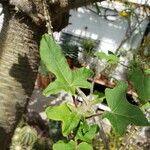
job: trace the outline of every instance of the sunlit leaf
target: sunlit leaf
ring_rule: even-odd
[[[48,71],[52,72],[56,76],[56,80],[47,87],[44,91],[44,95],[48,96],[51,94],[55,94],[61,91],[65,91],[71,93],[73,96],[75,93],[76,88],[80,87],[85,88],[90,88],[91,86],[91,85],[87,80],[93,73],[91,70],[83,68],[74,70],[73,71],[70,69],[68,64],[65,58],[60,46],[57,44],[56,43],[52,37],[51,35],[46,34],[44,35],[43,35],[40,46],[40,53],[41,59],[43,64],[47,67]]]
[[[126,83],[122,82],[121,82],[113,89],[106,89],[105,92],[106,98],[108,105],[111,109],[111,111],[109,112],[105,112],[103,116],[107,118],[111,123],[116,133],[120,135],[124,134],[128,125],[131,124],[133,124],[139,126],[146,126],[150,125],[142,112],[138,107],[131,104],[127,101],[126,96],[127,89],[128,85]]]
[[[85,142],[80,143],[77,147],[76,150],[93,150],[92,145],[89,144]]]
[[[102,102],[105,98],[105,97],[104,93],[96,91],[94,91],[93,95],[92,93],[93,99],[91,102],[93,104],[98,104]]]
[[[97,52],[96,51],[95,56],[97,56],[97,58],[106,60],[108,63],[113,64],[117,64],[119,61],[119,59],[116,55],[112,54],[106,54],[103,52]]]
[[[83,142],[78,145],[77,146],[75,142],[71,140],[70,142],[66,143],[65,142],[60,140],[61,141],[59,141],[53,145],[53,150],[93,150],[92,146],[89,144],[85,142]]]
[[[80,122],[80,125],[75,138],[76,140],[79,139],[88,143],[91,143],[93,138],[95,137],[98,132],[99,128],[99,126],[95,124],[91,125],[88,125],[86,121],[82,122]]]
[[[46,109],[46,113],[49,120],[50,119],[58,121],[62,121],[62,132],[64,136],[68,135],[74,128],[76,128],[79,123],[80,119],[81,119],[81,115],[77,112],[74,111],[74,112],[70,110],[70,109],[67,104],[68,103],[64,103],[58,106],[51,106]]]
[[[150,69],[146,69],[145,71],[144,69],[144,73],[148,75],[150,75]]]
[[[129,73],[129,80],[132,82],[135,89],[136,90],[139,97],[142,103],[144,103],[148,102],[149,99],[150,101],[150,74],[144,74],[144,72],[138,67],[136,67],[132,69]]]
[[[61,141],[59,141],[53,145],[53,150],[76,150],[76,143],[73,141],[69,141],[71,142],[65,143],[66,142],[59,140]]]

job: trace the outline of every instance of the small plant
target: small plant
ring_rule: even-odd
[[[46,67],[48,71],[52,72],[56,76],[56,80],[48,85],[48,87],[43,91],[43,95],[48,96],[59,92],[64,91],[72,96],[72,103],[64,101],[62,104],[54,106],[49,106],[45,111],[49,120],[61,121],[62,133],[66,140],[61,140],[57,142],[52,146],[54,150],[92,150],[93,148],[92,142],[98,135],[99,131],[104,131],[100,123],[96,121],[92,122],[88,121],[97,117],[100,119],[103,118],[107,118],[110,122],[113,128],[113,130],[117,136],[123,136],[126,132],[127,126],[133,124],[139,126],[149,126],[150,124],[139,107],[131,104],[127,101],[126,96],[128,85],[127,83],[123,81],[117,82],[116,86],[113,89],[107,88],[103,94],[95,93],[93,95],[93,84],[87,81],[90,76],[91,78],[94,74],[91,70],[84,68],[80,68],[73,70],[70,69],[60,47],[54,40],[52,36],[45,34],[41,40],[40,49],[41,60]],[[149,80],[150,82],[150,77],[145,77],[143,73],[138,69],[134,70],[131,70],[129,77],[139,96],[142,101],[139,102],[146,103],[150,98],[149,91],[150,87]],[[103,58],[112,63],[118,63],[118,59],[116,56],[100,54],[99,57]],[[106,99],[108,106],[102,107],[104,111],[99,111],[97,106],[99,105],[103,106],[102,101]],[[81,89],[82,88],[90,89],[90,93],[87,97]],[[104,134],[103,142],[105,143],[105,149],[109,149],[109,145],[106,142],[106,135]],[[92,46],[87,44],[86,45],[87,50],[91,50]],[[76,96],[80,97],[80,102],[75,98]],[[141,79],[140,87],[138,85],[138,81],[139,83]],[[141,86],[143,89],[142,91]]]
[[[31,150],[33,147],[38,138],[37,133],[37,131],[33,128],[29,126],[22,126],[24,127],[20,127],[16,128],[16,130],[12,139],[12,145],[10,146],[10,150]]]
[[[114,65],[118,64],[119,60],[119,59],[116,55],[112,54],[108,54],[108,55],[103,52],[97,52],[93,55],[97,56],[97,58],[99,58],[101,60],[105,60],[110,64]]]
[[[93,55],[94,51],[93,52],[95,45],[94,47],[94,42],[93,41],[89,39],[87,39],[83,40],[83,42],[81,44],[82,49],[83,47],[83,52],[85,52],[90,55]]]

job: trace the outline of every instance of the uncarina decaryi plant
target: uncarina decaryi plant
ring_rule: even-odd
[[[53,150],[67,150],[65,149],[74,150],[93,150],[92,141],[97,135],[99,131],[103,129],[99,126],[99,122],[95,122],[89,123],[88,119],[96,117],[103,118],[107,118],[110,122],[116,134],[120,136],[124,135],[126,131],[127,125],[133,124],[139,126],[146,126],[150,125],[148,121],[139,107],[131,104],[127,101],[126,96],[128,85],[126,82],[121,81],[112,89],[107,88],[105,91],[105,94],[101,94],[97,93],[97,97],[94,93],[93,95],[92,89],[88,96],[85,95],[80,88],[93,89],[93,84],[87,81],[89,77],[93,77],[93,73],[91,70],[84,68],[79,68],[72,70],[69,67],[60,46],[56,43],[52,36],[45,34],[42,38],[40,46],[40,54],[42,63],[46,66],[47,70],[53,73],[56,77],[55,81],[49,84],[47,88],[43,92],[44,95],[47,96],[63,91],[71,95],[72,95],[73,103],[69,102],[64,102],[60,105],[50,106],[46,108],[46,112],[48,119],[57,121],[61,121],[62,134],[67,140],[56,142],[53,146]],[[105,98],[108,105],[106,110],[100,113],[95,109]],[[117,63],[119,59],[115,56],[109,55],[108,56],[100,55],[100,57],[104,57],[109,61],[113,63]],[[81,101],[76,104],[75,96],[81,97]],[[143,80],[146,80],[139,71],[136,71]],[[132,75],[136,72],[131,72],[131,78],[134,83],[138,81],[134,80]],[[140,97],[144,95],[140,95]],[[146,96],[143,98],[147,98]]]

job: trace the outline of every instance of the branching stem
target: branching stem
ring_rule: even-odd
[[[77,88],[77,92],[81,98],[82,98],[84,103],[87,105],[89,104],[87,104],[88,100],[87,96],[83,93],[81,89]]]

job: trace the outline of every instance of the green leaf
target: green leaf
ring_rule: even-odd
[[[150,75],[150,69],[145,69],[144,72],[146,75]]]
[[[108,57],[108,59],[107,59],[110,64],[118,64],[119,60],[120,59],[116,56],[112,54],[109,54]]]
[[[144,105],[142,105],[141,109],[144,110],[146,110],[150,108],[150,103],[149,102],[145,103]]]
[[[91,102],[93,104],[98,104],[102,102],[105,98],[105,97],[104,93],[98,91],[94,91],[93,95],[92,93],[93,99]]]
[[[49,72],[45,66],[42,61],[40,61],[39,72],[41,74],[48,75]]]
[[[92,145],[89,144],[85,142],[80,143],[77,147],[76,150],[93,150]]]
[[[87,80],[92,74],[93,76],[93,72],[91,70],[84,68],[80,68],[72,71],[73,75],[73,80],[72,85],[75,87],[90,88],[91,87],[91,83],[87,82]]]
[[[119,59],[116,55],[112,54],[106,54],[103,52],[96,52],[95,55],[96,56],[100,59],[104,59],[105,60],[111,64],[117,64],[119,61]]]
[[[92,125],[89,126],[85,120],[84,122],[80,122],[80,125],[75,138],[77,141],[79,139],[88,143],[91,143],[93,138],[95,137],[98,132],[99,128],[100,127],[96,124]]]
[[[67,136],[73,129],[77,127],[81,118],[81,115],[77,112],[74,111],[74,112],[70,110],[67,104],[68,103],[64,103],[58,106],[51,106],[46,109],[46,113],[48,117],[48,119],[50,119],[58,121],[62,121],[62,132],[64,136]]]
[[[140,99],[142,103],[144,103],[148,102],[149,99],[150,101],[150,74],[144,74],[142,70],[138,67],[136,67],[132,69],[129,73],[129,81],[130,79],[133,84],[134,88],[135,88]]]
[[[76,143],[73,141],[69,141],[71,142],[65,143],[66,142],[59,140],[61,141],[59,141],[53,145],[53,150],[76,150]]]
[[[83,68],[77,69],[73,71],[70,69],[68,64],[65,58],[60,46],[57,44],[56,43],[52,37],[51,35],[46,34],[44,35],[43,35],[40,46],[40,53],[41,59],[44,64],[50,72],[54,73],[57,79],[52,83],[50,83],[48,87],[43,91],[44,95],[48,96],[51,94],[55,94],[63,90],[64,91],[71,93],[73,96],[75,93],[75,89],[79,87],[86,88],[90,88],[91,86],[91,82],[90,84],[87,80],[93,73],[91,70]]]
[[[121,82],[113,89],[106,89],[105,92],[106,98],[108,105],[111,109],[111,112],[105,112],[103,116],[110,120],[111,123],[116,133],[120,135],[124,134],[128,125],[131,124],[133,124],[139,126],[146,126],[150,125],[142,112],[138,107],[133,105],[128,102],[126,98],[126,94],[128,86],[126,83],[122,82]]]
[[[72,140],[67,143],[65,143],[65,142],[61,140],[59,141],[53,145],[53,150],[93,150],[92,146],[89,144],[85,142],[83,142],[78,145],[75,145],[77,144],[73,141]]]

